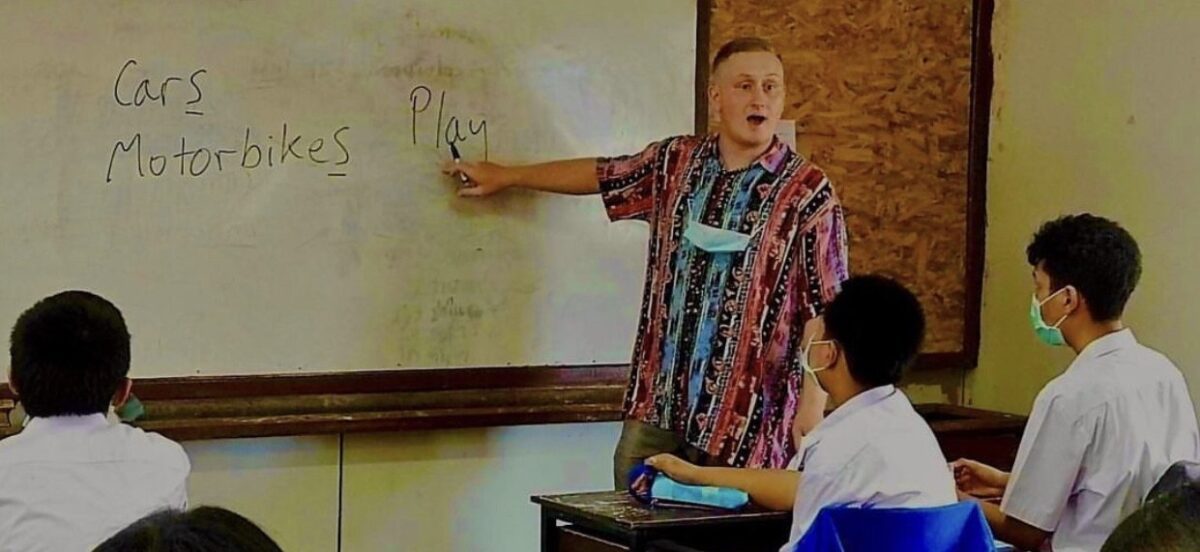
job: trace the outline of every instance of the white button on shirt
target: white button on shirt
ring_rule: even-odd
[[[183,448],[164,437],[122,424],[111,424],[100,414],[87,416],[68,416],[31,419],[21,433],[0,441],[0,552],[67,552],[88,550],[143,516],[163,508],[186,508],[186,480],[191,468]]]
[[[1183,377],[1172,362],[1159,353],[1139,344],[1130,330],[1105,335],[1087,346],[1064,373],[1047,384],[1036,398],[1000,509],[1008,516],[1053,533],[1049,548],[1059,552],[1097,551],[1120,521],[1137,509],[1154,483],[1175,461],[1200,459],[1200,439],[1195,412]]]
[[[865,507],[937,507],[955,503],[957,499],[952,474],[931,430],[923,418],[916,413],[905,394],[889,384],[865,391],[841,405],[804,437],[799,466],[804,471],[796,494],[790,542],[780,550],[788,552],[798,543],[822,508],[835,505],[859,505]]]

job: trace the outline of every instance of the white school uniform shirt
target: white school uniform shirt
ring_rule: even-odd
[[[804,437],[798,467],[803,471],[796,495],[790,541],[780,551],[790,552],[806,532],[822,508],[837,505],[859,505],[863,507],[937,507],[955,503],[957,499],[952,474],[931,430],[925,421],[914,409],[905,394],[890,384],[865,391],[841,405]]]
[[[133,522],[154,511],[166,508],[186,508],[186,481],[191,465],[181,446],[161,436],[126,425],[110,423],[102,414],[32,418],[20,433],[0,441],[0,552],[64,552],[87,551]]]
[[[1175,461],[1200,459],[1200,439],[1195,412],[1183,377],[1174,364],[1163,355],[1138,343],[1131,331],[1125,330],[1104,336],[1088,345],[1064,373],[1047,384],[1036,398],[1000,508],[1006,515],[1054,534],[1043,549],[1065,552],[1098,550],[1119,522],[1139,507],[1153,485]]]

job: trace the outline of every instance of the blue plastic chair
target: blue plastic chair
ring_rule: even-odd
[[[865,508],[858,506],[836,506],[822,509],[794,550],[798,552],[906,552],[910,551],[933,552],[993,552],[996,545],[981,508],[975,502],[961,502],[947,506],[930,508]]]

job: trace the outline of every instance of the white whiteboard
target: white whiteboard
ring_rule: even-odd
[[[609,224],[598,197],[574,198],[518,193],[485,202],[458,199],[436,168],[450,136],[468,158],[487,157],[510,163],[632,152],[657,139],[692,130],[696,0],[444,0],[163,2],[154,0],[9,0],[0,5],[0,324],[7,330],[20,312],[45,295],[70,287],[92,290],[112,299],[124,312],[132,332],[135,376],[289,373],[430,367],[606,363],[629,361],[641,298],[647,229],[638,223]]]

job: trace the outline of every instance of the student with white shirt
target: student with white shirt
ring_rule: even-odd
[[[121,406],[129,395],[130,337],[120,311],[107,300],[85,291],[66,291],[41,300],[19,317],[11,333],[11,367],[9,383],[30,418],[21,433],[0,441],[0,551],[38,552],[87,550],[150,512],[165,508],[186,508],[186,480],[191,466],[181,446],[165,438],[105,419],[110,406]]]
[[[807,373],[804,392],[827,396],[834,410],[822,420],[825,400],[804,400],[810,410],[797,416],[793,430],[800,442],[798,456],[792,467],[800,470],[763,470],[697,466],[670,455],[657,455],[646,462],[673,478],[686,483],[740,488],[763,507],[794,510],[791,540],[782,550],[791,550],[809,528],[819,511],[826,506],[852,504],[867,507],[935,507],[956,503],[954,480],[930,428],[914,409],[905,394],[895,387],[905,367],[915,358],[924,335],[924,318],[919,303],[913,294],[895,281],[879,276],[850,277],[822,315],[805,324],[802,365]]]
[[[1011,474],[967,459],[953,463],[959,491],[975,497],[1003,497],[1000,504],[981,504],[996,537],[1024,549],[1047,549],[1061,552],[1098,551],[1119,522],[1138,508],[1148,492],[1173,462],[1200,458],[1200,439],[1195,412],[1181,373],[1165,356],[1140,344],[1120,318],[1141,274],[1140,251],[1132,236],[1116,223],[1087,213],[1063,217],[1043,225],[1027,248],[1027,260],[1033,268],[1034,291],[1029,315],[1038,339],[1051,346],[1067,345],[1078,355],[1065,372],[1047,384],[1037,396]]]

